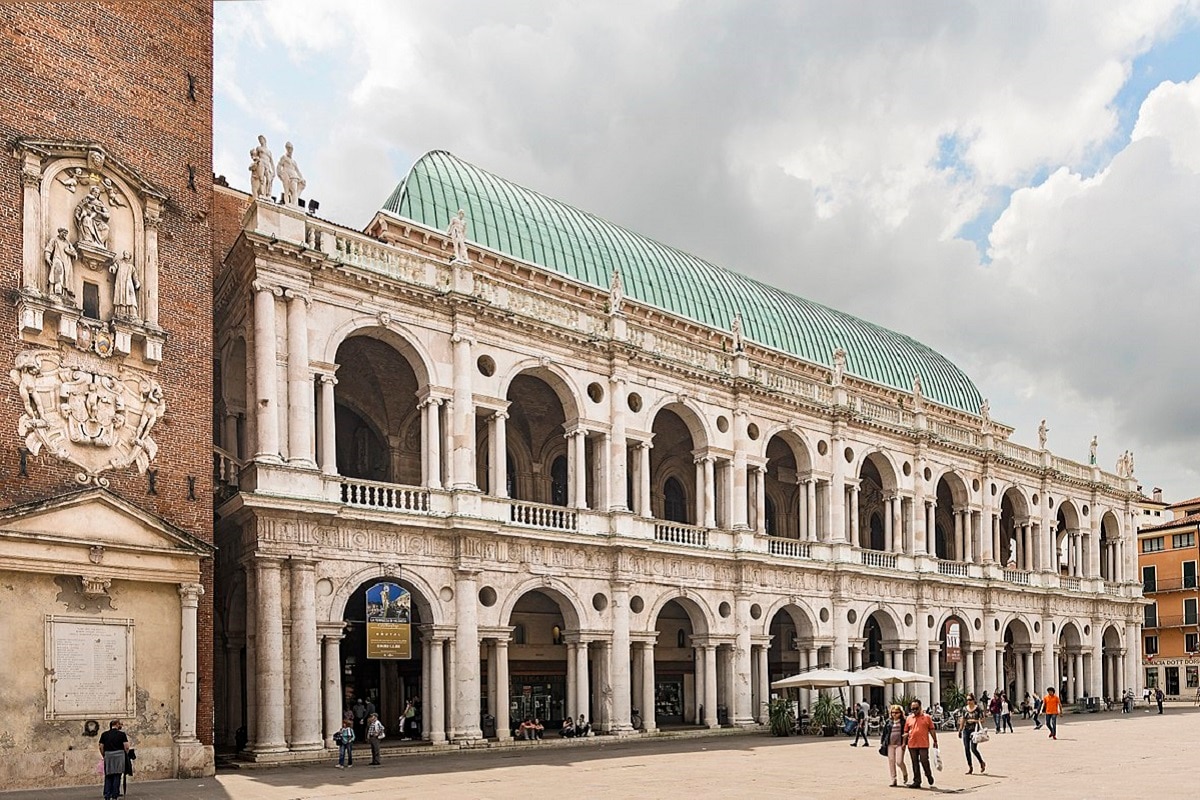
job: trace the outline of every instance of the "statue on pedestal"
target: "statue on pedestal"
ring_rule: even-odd
[[[285,146],[285,155],[280,158],[277,167],[277,174],[282,184],[281,204],[297,206],[300,194],[306,186],[306,182],[303,177],[301,172],[293,157],[293,145],[290,141]]]
[[[78,244],[92,246],[105,250],[108,248],[109,228],[109,211],[101,199],[102,189],[94,185],[76,207],[74,215],[79,236]]]
[[[56,237],[49,240],[44,250],[45,259],[48,267],[47,291],[65,302],[71,302],[74,297],[73,289],[74,261],[78,256],[78,252],[68,239],[68,229],[59,227]]]
[[[447,233],[451,240],[454,252],[453,262],[467,263],[470,261],[467,249],[466,240],[467,227],[464,209],[460,209],[451,219],[448,228]]]
[[[843,348],[839,347],[833,352],[833,362],[831,384],[836,387],[842,385],[847,363],[847,353]]]
[[[265,136],[258,135],[258,146],[250,151],[252,162],[249,168],[251,175],[251,193],[253,197],[258,198],[271,199],[276,172],[273,156],[267,145]]]
[[[1042,419],[1038,428],[1039,449],[1045,450],[1047,442],[1048,434],[1049,430],[1046,419]]]
[[[137,277],[132,255],[129,251],[124,251],[119,259],[113,259],[109,267],[109,272],[115,276],[113,294],[113,304],[116,317],[122,319],[138,319],[138,304],[137,293],[141,286]]]

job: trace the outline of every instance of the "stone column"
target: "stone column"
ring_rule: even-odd
[[[703,724],[711,729],[719,727],[717,712],[717,680],[716,657],[716,645],[710,644],[702,645],[704,661],[704,715]]]
[[[627,460],[628,449],[626,432],[628,408],[624,379],[613,376],[610,380],[610,413],[611,433],[608,444],[608,476],[609,480],[608,497],[610,511],[628,511],[631,500],[627,496],[628,487],[627,476],[628,467]]]
[[[338,471],[336,455],[336,417],[335,388],[337,381],[333,374],[320,374],[321,410],[319,421],[320,457],[320,465],[322,473],[326,475],[336,475]]]
[[[769,719],[767,708],[770,696],[769,652],[768,646],[764,644],[758,647],[757,657],[759,682],[759,701],[758,716],[761,723],[766,724]]]
[[[894,538],[895,530],[892,511],[894,500],[894,495],[889,495],[884,497],[884,552],[895,552],[895,542]]]
[[[490,471],[491,493],[497,497],[507,497],[507,460],[506,421],[510,415],[505,411],[499,411],[491,416],[491,448]]]
[[[829,541],[836,543],[846,541],[847,518],[845,483],[846,463],[843,452],[845,448],[844,431],[844,424],[835,420],[833,432],[831,437],[829,458],[831,466],[831,475],[828,490],[828,500]]]
[[[40,192],[42,176],[41,157],[33,153],[25,152],[22,166],[23,218],[23,256],[21,288],[37,294],[44,295],[49,293],[48,282],[41,277],[45,272],[45,264],[43,248],[51,234],[49,225],[42,226],[42,206]]]
[[[198,741],[196,733],[197,721],[197,701],[198,679],[197,653],[198,649],[197,632],[198,599],[204,594],[203,585],[196,583],[186,583],[179,586],[181,605],[181,632],[179,728],[176,743],[193,743]]]
[[[568,432],[564,437],[567,441],[569,498],[568,503],[570,507],[578,509],[587,508],[586,487],[586,431],[582,428],[576,428]]]
[[[496,688],[495,697],[495,712],[497,739],[502,742],[511,738],[510,703],[509,655],[508,638],[495,639]]]
[[[590,685],[589,680],[589,660],[588,641],[579,641],[575,650],[575,689],[576,693],[575,700],[575,716],[584,715],[586,719],[591,720],[589,704]]]
[[[805,481],[805,490],[807,498],[806,504],[807,534],[806,538],[810,541],[816,541],[818,532],[817,517],[816,480],[811,477]]]
[[[704,487],[702,502],[704,507],[703,528],[716,528],[715,505],[716,484],[715,479],[715,458],[711,456],[705,456],[702,460]]]
[[[257,608],[256,618],[257,626],[256,640],[257,658],[255,697],[257,706],[256,722],[257,737],[250,750],[258,754],[286,752],[288,748],[284,736],[284,697],[281,562],[278,558],[259,557],[255,559],[257,596],[255,600]]]
[[[643,641],[639,643],[642,656],[642,695],[640,699],[641,711],[644,732],[651,733],[656,730],[655,681],[654,653],[654,642]]]
[[[454,716],[451,735],[454,740],[476,740],[482,738],[479,722],[480,702],[480,650],[477,614],[478,603],[476,584],[476,570],[459,568],[455,570],[455,618],[456,624],[454,654],[455,668],[453,676],[454,692]]]
[[[343,635],[339,624],[336,631],[328,630],[322,636],[324,671],[323,690],[324,728],[324,745],[329,748],[336,747],[332,736],[340,729],[344,698],[341,678],[340,645]]]
[[[292,717],[290,735],[290,749],[295,750],[317,750],[323,748],[321,725],[321,666],[317,635],[315,562],[293,558],[290,562],[291,586],[291,616],[290,705]]]
[[[847,502],[849,507],[850,528],[848,534],[849,541],[856,546],[863,546],[861,539],[862,533],[860,521],[860,510],[859,505],[860,487],[858,483],[855,483],[848,487],[849,495]]]
[[[737,530],[749,529],[747,474],[747,451],[749,447],[747,436],[748,415],[745,409],[739,408],[733,411],[734,449],[730,467],[732,471],[731,492],[732,496],[727,504],[730,528]]]
[[[651,495],[651,483],[650,452],[653,445],[649,442],[642,442],[638,444],[639,456],[639,471],[638,489],[639,493],[638,514],[645,518],[653,518]]]
[[[222,425],[221,442],[222,446],[229,455],[236,459],[241,457],[241,449],[237,431],[238,415],[232,412],[228,411],[223,415]]]
[[[254,363],[255,371],[254,390],[257,440],[254,456],[255,460],[280,461],[278,406],[278,377],[276,343],[275,298],[283,293],[279,288],[257,281],[253,283],[254,299]]]
[[[926,500],[925,548],[921,553],[936,556],[936,509],[937,505],[936,501]]]
[[[159,327],[158,228],[161,221],[161,206],[158,200],[149,199],[143,212],[144,230],[145,262],[143,272],[142,296],[145,301],[145,322],[152,327]]]
[[[729,702],[731,723],[736,726],[748,726],[753,724],[754,712],[752,701],[751,676],[753,667],[751,649],[750,613],[751,599],[749,594],[739,591],[735,596],[735,611],[736,639],[731,658],[731,679],[733,695]]]
[[[444,654],[446,638],[441,635],[434,635],[430,642],[430,678],[429,685],[426,689],[425,707],[422,714],[429,714],[426,723],[430,742],[436,744],[447,742],[445,727],[445,685]]]
[[[461,331],[456,331],[451,338],[453,350],[453,398],[451,427],[453,444],[452,459],[452,487],[457,490],[478,491],[475,481],[475,414],[472,383],[472,354],[473,338]]]
[[[1078,701],[1081,696],[1081,690],[1084,686],[1085,682],[1084,665],[1084,657],[1081,650],[1074,652],[1073,657],[1072,684],[1072,701]]]
[[[419,406],[423,414],[422,437],[422,483],[427,489],[442,489],[441,443],[442,439],[440,412],[442,402],[439,398],[427,397]]]
[[[915,657],[914,671],[918,672],[923,675],[931,675],[929,667],[930,632],[925,619],[929,611],[918,605],[916,616],[916,623],[917,643]],[[928,707],[933,694],[928,684],[922,683],[917,684],[917,695],[922,700],[923,707]]]
[[[315,415],[313,404],[313,382],[309,359],[307,313],[310,297],[290,289],[286,293],[288,301],[287,318],[287,338],[288,354],[287,375],[289,400],[288,405],[288,446],[289,462],[304,467],[316,467],[313,450],[313,422]]]
[[[257,670],[257,573],[253,560],[242,565],[245,585],[243,601],[245,605],[246,624],[246,651],[244,669],[245,682],[247,749],[257,741],[257,707],[256,692]]]
[[[566,695],[565,699],[566,713],[573,718],[578,717],[578,710],[576,709],[578,672],[577,667],[577,653],[578,643],[572,639],[568,639],[565,643],[566,657],[566,684],[565,689]]]
[[[612,636],[611,661],[609,670],[612,693],[612,710],[611,731],[620,734],[633,730],[630,723],[631,713],[630,637],[629,600],[629,587],[627,583],[616,581],[612,583]]]
[[[760,534],[767,535],[766,514],[766,495],[765,491],[766,469],[765,465],[759,465],[755,467],[755,517],[756,523],[755,528]]]
[[[965,561],[965,544],[963,511],[959,506],[952,508],[952,516],[954,527],[954,552],[953,557],[948,560],[953,560],[961,562]]]

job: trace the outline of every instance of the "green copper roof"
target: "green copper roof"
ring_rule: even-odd
[[[914,375],[921,375],[924,394],[929,400],[976,414],[982,397],[970,379],[945,357],[913,339],[725,269],[493,175],[446,152],[433,150],[418,160],[384,205],[384,210],[442,231],[461,207],[468,218],[468,238],[482,246],[543,267],[607,291],[613,270],[619,268],[627,297],[726,331],[736,313],[741,312],[746,339],[831,367],[833,350],[842,346],[847,352],[847,373],[910,392]]]

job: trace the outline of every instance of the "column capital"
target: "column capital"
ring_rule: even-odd
[[[251,565],[257,568],[262,568],[278,570],[282,568],[283,563],[286,559],[285,557],[272,554],[256,554],[251,557],[250,561]]]
[[[259,279],[252,282],[251,287],[253,292],[258,293],[268,292],[272,294],[276,297],[283,297],[284,292],[283,288],[277,285],[271,284]]]
[[[315,560],[294,556],[288,558],[289,565],[291,570],[296,571],[315,571],[316,565]]]
[[[569,440],[581,435],[585,436],[588,432],[586,428],[580,425],[566,431],[563,438]]]
[[[491,419],[495,420],[500,421],[506,420],[510,418],[509,412],[505,410],[500,410],[491,415]]]
[[[312,303],[312,299],[310,295],[293,288],[287,288],[283,290],[283,295],[288,301],[298,300],[303,302],[306,307]]]
[[[333,373],[322,372],[318,372],[317,377],[322,384],[329,384],[335,386],[338,384],[338,380]]]
[[[715,456],[704,454],[702,455],[694,455],[694,464],[699,465],[715,463],[716,459]]]
[[[331,639],[340,640],[345,637],[345,622],[328,622],[326,623],[318,623],[317,627],[318,635],[322,638],[327,640]]]
[[[184,607],[197,607],[199,598],[205,594],[204,585],[197,583],[183,583],[178,586],[178,591]]]
[[[449,402],[448,399],[434,396],[427,396],[418,403],[417,408],[423,410],[431,406],[438,406]]]
[[[465,343],[469,345],[474,345],[476,341],[475,337],[464,331],[456,330],[451,337],[451,342],[454,344],[458,344]]]

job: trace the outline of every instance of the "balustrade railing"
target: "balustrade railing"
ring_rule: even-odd
[[[560,506],[514,501],[509,504],[510,512],[510,522],[516,525],[553,530],[576,531],[578,526],[578,513],[572,510]]]
[[[1006,440],[1002,440],[995,443],[996,450],[1002,455],[1012,460],[1025,464],[1033,466],[1040,466],[1040,452],[1036,450]]]
[[[755,364],[752,369],[752,379],[764,387],[782,394],[798,397],[827,405],[831,400],[831,391],[829,386],[773,368]]]
[[[938,572],[944,575],[958,577],[969,577],[969,569],[966,563],[950,561],[938,560]]]
[[[242,468],[245,464],[228,452],[218,447],[213,447],[213,476],[214,484],[237,488]]]
[[[773,555],[795,558],[811,558],[811,542],[778,537],[768,537],[768,552]]]
[[[1011,583],[1019,585],[1029,586],[1031,583],[1030,573],[1026,571],[1013,569],[1004,569],[1004,580]]]
[[[1077,577],[1067,576],[1060,577],[1060,587],[1069,591],[1081,591],[1081,579]]]
[[[703,528],[673,523],[663,523],[659,522],[654,525],[654,537],[656,541],[677,544],[701,547],[707,547],[709,539],[708,531]]]
[[[935,419],[931,424],[931,429],[934,434],[945,440],[977,448],[981,443],[981,435],[978,431],[967,428],[963,426]]]
[[[428,513],[430,509],[430,492],[425,488],[346,478],[340,478],[339,483],[341,502],[351,506],[416,513]]]
[[[1119,583],[1106,581],[1104,584],[1104,593],[1107,595],[1117,597],[1121,596],[1121,587]]]
[[[1053,456],[1051,462],[1054,469],[1062,474],[1075,478],[1085,480],[1091,480],[1091,468],[1058,456]]]
[[[896,569],[897,563],[897,556],[894,554],[870,550],[861,550],[860,555],[861,563],[866,566],[889,569]]]

